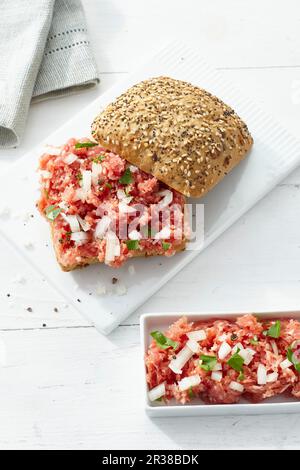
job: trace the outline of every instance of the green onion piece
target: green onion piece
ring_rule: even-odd
[[[60,213],[61,213],[62,209],[57,207],[53,205],[51,205],[47,207],[45,211],[46,215],[46,216],[49,220],[54,221]]]
[[[174,349],[176,349],[178,347],[178,343],[165,336],[164,334],[159,331],[154,331],[150,333],[150,334],[155,341],[158,347],[162,349],[166,349],[170,347],[171,347]]]
[[[276,320],[276,321],[269,329],[264,332],[265,335],[273,338],[277,338],[280,336],[281,326],[281,322],[278,320]]]
[[[80,142],[75,144],[75,149],[88,148],[89,148],[99,145],[98,143],[92,142]]]
[[[158,402],[162,402],[163,397],[159,397],[161,398],[158,398],[154,401]]]
[[[76,178],[79,182],[80,181],[83,179],[82,173],[80,172],[76,174]]]
[[[119,180],[120,183],[126,185],[131,183],[132,181],[132,174],[129,168],[127,168]]]
[[[137,250],[139,247],[139,241],[137,240],[127,240],[126,243],[128,249],[131,250]]]
[[[242,372],[243,370],[244,359],[238,354],[239,350],[239,348],[236,353],[231,356],[227,363],[230,367],[239,372]]]
[[[190,387],[188,391],[189,398],[192,398],[190,399],[194,398],[195,395],[194,394],[192,387]]]
[[[170,245],[171,244],[163,241],[162,243],[162,247],[164,251],[167,251],[169,249]]]
[[[112,185],[110,183],[106,183],[105,186],[110,189],[112,189]]]
[[[206,371],[210,371],[213,369],[217,362],[217,360],[216,356],[202,355],[200,355],[200,360],[202,360],[202,364],[200,364],[200,368],[201,368]]]

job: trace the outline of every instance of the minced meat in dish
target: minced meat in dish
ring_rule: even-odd
[[[189,402],[195,397],[201,398],[204,402],[212,404],[222,404],[237,403],[243,397],[253,402],[258,402],[262,400],[285,392],[300,400],[300,322],[293,319],[261,320],[252,315],[244,315],[233,321],[220,319],[216,320],[191,322],[185,317],[180,318],[164,333],[155,330],[151,334],[152,338],[145,360],[150,401],[163,400],[167,403],[173,398],[182,404]]]

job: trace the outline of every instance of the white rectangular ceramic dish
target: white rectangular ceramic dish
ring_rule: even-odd
[[[2,207],[8,206],[11,212],[10,219],[0,219],[0,234],[10,243],[71,303],[102,333],[108,334],[188,263],[227,229],[292,171],[300,164],[300,146],[296,139],[278,125],[271,117],[264,113],[219,72],[217,72],[203,61],[198,51],[190,48],[183,44],[174,43],[165,48],[148,63],[109,90],[59,129],[37,148],[12,165],[2,176],[0,190],[0,214]],[[204,204],[204,242],[194,247],[193,251],[188,250],[170,258],[164,257],[156,257],[145,259],[135,259],[118,270],[102,265],[95,265],[69,273],[62,272],[56,262],[52,247],[48,225],[37,212],[35,205],[38,195],[38,159],[44,149],[45,144],[61,145],[71,137],[89,136],[91,123],[96,115],[107,105],[130,86],[144,79],[160,75],[164,75],[189,81],[212,92],[234,108],[247,123],[254,139],[254,145],[246,159],[241,163],[215,188],[206,197],[199,200],[199,204]],[[126,295],[118,296],[113,291],[104,296],[97,295],[99,282],[111,291],[112,277],[117,277],[126,287]],[[129,263],[135,267],[135,274],[129,276],[128,269]],[[35,217],[28,217],[31,213]]]
[[[140,322],[140,326],[142,353],[142,369],[144,402],[146,413],[152,417],[198,416],[205,415],[235,415],[296,413],[300,413],[300,401],[283,395],[275,398],[269,399],[257,404],[242,401],[238,404],[220,405],[206,405],[199,399],[187,405],[181,405],[174,402],[168,405],[162,403],[152,402],[148,401],[148,387],[146,382],[144,356],[151,341],[150,332],[154,330],[164,331],[174,322],[184,315],[187,316],[190,321],[214,319],[220,318],[233,319],[244,314],[250,313],[258,315],[262,318],[294,318],[300,320],[300,311],[277,311],[269,312],[265,311],[253,312],[227,312],[216,311],[212,312],[196,312],[174,313],[150,313],[142,315]]]

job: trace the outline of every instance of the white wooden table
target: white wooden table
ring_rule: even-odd
[[[133,315],[108,338],[101,336],[42,279],[8,246],[0,246],[0,353],[2,365],[0,369],[0,448],[94,448],[103,449],[168,448],[300,448],[300,415],[283,416],[165,419],[150,420],[143,412],[140,393],[139,354],[139,316],[142,311],[215,309],[300,308],[300,170],[295,172]],[[131,70],[149,54],[154,53],[163,42],[180,37],[192,38],[217,67],[241,86],[295,135],[299,135],[300,113],[300,6],[298,0],[279,2],[264,0],[241,1],[157,0],[84,0],[89,29],[102,80],[99,88],[76,96],[32,105],[25,137],[20,148],[0,152],[0,172],[77,112]],[[25,277],[26,283],[13,283],[16,274]],[[25,309],[32,306],[32,313]]]

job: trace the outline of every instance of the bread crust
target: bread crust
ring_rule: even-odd
[[[205,90],[185,82],[166,77],[156,77],[137,84],[124,93],[97,116],[92,124],[92,135],[102,146],[120,155],[134,165],[185,195],[196,197],[204,196],[212,188],[243,159],[253,144],[253,140],[246,125],[233,109]]]
[[[86,258],[81,262],[70,265],[64,265],[61,260],[59,254],[58,246],[55,242],[54,231],[55,229],[54,224],[51,224],[51,235],[52,241],[54,248],[57,261],[60,267],[64,272],[68,272],[94,264],[102,264],[97,257]],[[146,257],[155,256],[156,254],[149,254],[142,252],[135,251],[132,258],[141,257]],[[176,253],[185,250],[186,244],[186,239],[184,238],[181,243],[176,249]],[[156,256],[163,256],[158,254]]]

